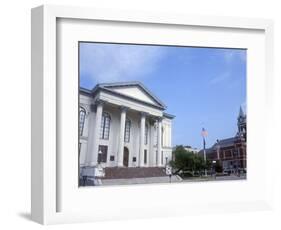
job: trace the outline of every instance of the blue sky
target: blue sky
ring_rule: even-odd
[[[98,83],[132,81],[140,81],[167,105],[167,112],[176,116],[173,122],[173,145],[188,145],[202,149],[202,138],[200,134],[203,126],[208,132],[208,136],[206,140],[207,147],[213,145],[216,140],[231,137],[237,133],[237,118],[240,105],[246,110],[246,50],[240,49],[203,48],[193,47],[158,46],[136,45],[128,45],[93,43],[80,43],[80,86],[91,89]]]

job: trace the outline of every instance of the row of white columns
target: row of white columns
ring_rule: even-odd
[[[96,111],[95,116],[90,116],[89,121],[89,129],[94,131],[89,133],[88,140],[88,148],[86,161],[87,161],[88,166],[95,166],[98,158],[99,146],[99,142],[100,126],[102,117],[104,102],[101,100],[97,100],[95,104],[91,110]],[[122,168],[123,164],[124,142],[125,125],[126,121],[126,115],[129,108],[127,107],[120,107],[120,123],[119,140],[117,160],[117,166]],[[141,111],[140,126],[140,139],[139,154],[138,167],[145,167],[144,161],[145,139],[145,128],[146,118],[149,114]],[[157,143],[157,166],[160,167],[162,166],[161,158],[162,152],[162,118],[160,117],[158,118],[157,139],[158,137]],[[150,158],[147,155],[146,159],[156,159],[155,156]],[[154,150],[149,153],[154,155]],[[151,143],[152,146],[155,143]]]

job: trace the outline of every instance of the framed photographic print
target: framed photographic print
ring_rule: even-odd
[[[73,7],[51,6],[42,6],[32,9],[32,219],[43,224],[88,221],[181,215],[199,213],[254,210],[270,208],[272,187],[270,145],[271,118],[274,105],[272,87],[273,82],[272,67],[273,47],[272,34],[273,26],[271,20],[218,17],[204,17],[135,12],[105,11]]]
[[[246,179],[247,172],[246,155],[246,49],[191,47],[181,46],[83,42],[79,42],[79,151],[79,186],[127,185],[134,184],[186,182]],[[207,148],[208,132],[204,127],[200,130],[204,120],[213,131],[211,145]],[[182,101],[194,106],[193,111],[184,110]],[[156,95],[160,95],[168,101],[170,106],[165,105]],[[230,137],[219,140],[219,138],[229,132]],[[173,115],[166,112],[170,107],[173,111]],[[230,123],[222,128],[219,123]],[[220,109],[214,109],[219,101]],[[177,79],[172,79],[170,75],[176,75]],[[193,85],[190,89],[186,90],[187,85]],[[152,93],[147,86],[154,89]]]

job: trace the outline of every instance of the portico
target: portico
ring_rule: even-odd
[[[165,113],[166,106],[140,83],[133,82],[133,83],[99,84],[92,90],[80,90],[80,104],[87,112],[84,122],[87,127],[82,134],[83,139],[87,140],[84,145],[80,144],[80,166],[93,166],[100,164],[106,167],[163,167],[166,162],[164,159],[171,159],[172,154],[171,137],[171,127],[173,116]]]

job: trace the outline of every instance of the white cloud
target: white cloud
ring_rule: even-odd
[[[80,49],[80,69],[82,76],[87,78],[87,82],[93,83],[96,82],[113,82],[134,80],[143,78],[156,69],[160,61],[164,55],[164,51],[161,47],[153,46],[129,45],[100,44],[94,43],[82,43]]]
[[[246,51],[244,50],[229,49],[225,49],[224,52],[224,57],[225,61],[227,64],[231,64],[232,62],[236,60],[241,60],[239,61],[245,62],[246,60]]]
[[[210,84],[214,85],[224,81],[230,79],[231,75],[229,72],[225,72],[221,74],[214,77],[210,80]]]
[[[224,64],[223,66],[222,64],[222,69],[224,69],[222,73],[215,76],[211,78],[210,83],[211,84],[213,85],[218,84],[227,80],[231,80],[231,84],[229,84],[230,87],[234,85],[235,84],[234,79],[235,79],[235,75],[233,73],[235,69],[234,69],[237,64],[237,60],[240,65],[246,62],[246,50],[228,49],[224,49],[222,50],[221,50],[217,53],[223,58]]]

